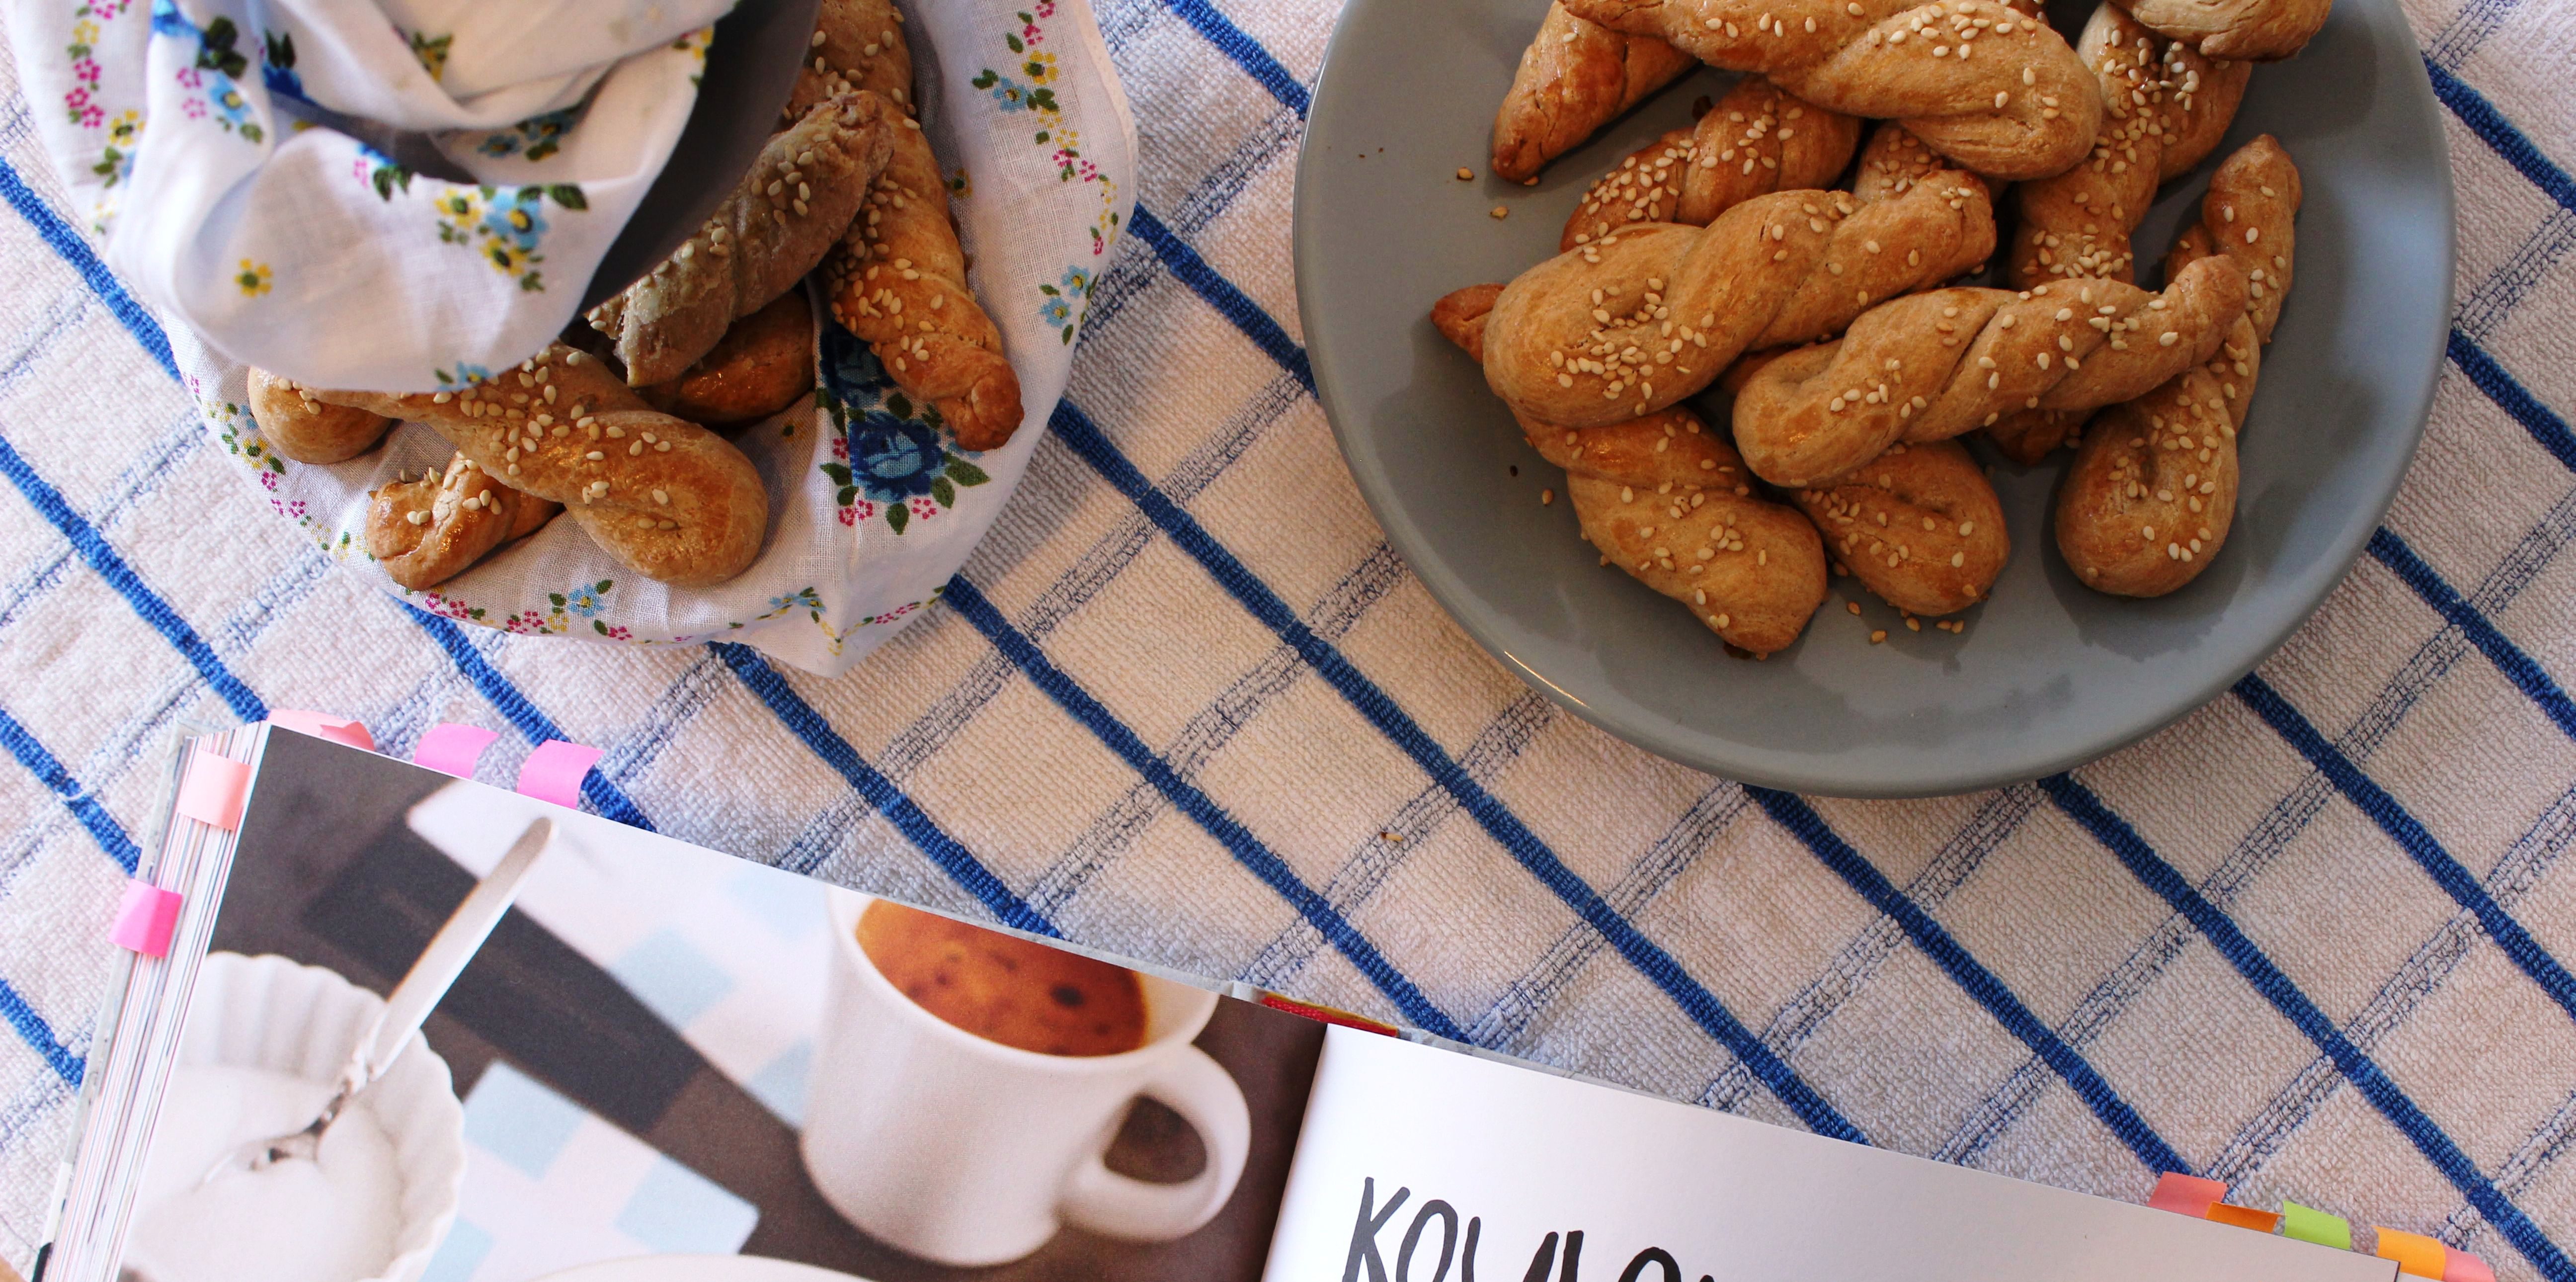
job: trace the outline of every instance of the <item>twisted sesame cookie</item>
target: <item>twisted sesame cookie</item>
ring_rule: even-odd
[[[2081,581],[2108,594],[2143,597],[2166,595],[2192,581],[2212,561],[2231,528],[2239,479],[2238,437],[2259,375],[2260,355],[2288,290],[2294,257],[2294,220],[2302,195],[2298,172],[2276,140],[2265,134],[2230,157],[2214,176],[2201,221],[2185,231],[2167,262],[2170,271],[2189,271],[2221,255],[2264,275],[2248,287],[2261,290],[2214,358],[2136,400],[2113,406],[2093,418],[2058,494],[2053,525],[2058,547]]]
[[[1746,350],[1813,340],[1836,332],[1875,302],[1951,277],[1986,258],[1995,246],[1992,212],[1980,186],[1931,179],[1892,199],[1861,207],[1846,192],[1779,192],[1738,204],[1703,229],[1664,223],[1632,228],[1533,267],[1502,289],[1486,322],[1484,364],[1489,385],[1518,411],[1537,421],[1579,428],[1642,416],[1698,392]]]
[[[732,322],[757,310],[788,290],[823,257],[850,222],[890,154],[901,109],[863,89],[816,104],[793,125],[769,139],[740,185],[704,225],[647,276],[589,312],[591,325],[613,338],[631,384],[643,386],[675,378],[717,345]]]
[[[319,401],[313,392],[281,376],[256,368],[249,370],[247,404],[264,440],[280,455],[293,462],[327,465],[344,461],[373,449],[392,425],[388,419],[364,411]]]
[[[1635,222],[1675,222],[1699,226],[1744,200],[1778,191],[1823,188],[1844,170],[1858,142],[1859,121],[1795,99],[1761,76],[1745,76],[1689,129],[1674,130],[1630,156],[1594,183],[1565,227],[1559,249],[1569,250]]]
[[[2108,2],[2093,13],[2077,42],[2077,51],[2096,75],[2106,112],[2089,157],[2064,173],[2018,185],[2011,194],[2017,217],[2005,274],[2016,289],[2059,278],[2135,279],[2131,234],[2148,211],[2159,183],[2197,164],[2225,131],[2242,96],[2249,64],[2214,65],[2176,43],[2160,38]]]
[[[1562,0],[1551,0],[1538,30],[1516,68],[1514,79],[1496,115],[1490,164],[1496,175],[1514,182],[1532,182],[1547,162],[1580,144],[1595,131],[1695,65],[1692,58],[1659,39],[1621,34],[1571,15]]]
[[[1943,159],[1897,121],[1880,121],[1862,146],[1851,189],[1856,200],[1866,205],[1908,192],[1916,182],[1935,174],[1949,174],[1951,181],[1974,178],[1951,169]]]
[[[513,489],[563,505],[600,547],[643,576],[679,587],[709,586],[733,578],[754,561],[767,531],[768,505],[758,472],[738,448],[701,426],[649,409],[633,390],[599,360],[557,342],[521,365],[461,391],[413,394],[348,391],[317,392],[317,398],[427,425],[445,437],[475,466]]]
[[[890,0],[822,0],[806,64],[801,70],[782,115],[786,121],[794,121],[825,100],[859,90],[870,90],[910,112],[913,77],[912,59],[903,32],[904,16]]]
[[[1797,490],[1794,500],[1822,532],[1832,555],[1871,591],[1902,611],[1930,617],[1954,613],[1985,599],[2009,558],[2010,546],[1997,494],[1971,455],[1956,441],[1896,444],[1863,467]]]
[[[2183,43],[2208,58],[2269,61],[2287,58],[2298,52],[2326,22],[2332,0],[2123,0],[2123,5],[2147,27]]]
[[[1857,319],[1844,339],[1786,355],[1754,374],[1734,403],[1734,436],[1758,475],[1777,485],[1801,485],[1857,467],[1894,443],[1949,439],[2020,409],[2085,410],[2135,397],[2207,358],[2247,304],[2243,270],[2216,259],[2191,265],[2161,295],[2111,281],[2063,280],[2022,292],[1966,287],[1934,291],[1892,301]]]
[[[2101,108],[2090,75],[2064,40],[2042,20],[1994,0],[1693,0],[1563,0],[1571,14],[1631,35],[1659,37],[1713,65],[1764,74],[1796,97],[1849,115],[1902,120],[1919,138],[1961,167],[1997,178],[2020,180],[2063,171],[2083,157],[2096,132]]]
[[[1825,566],[1821,545],[1804,517],[1756,492],[1740,456],[1689,410],[1676,408],[1635,419],[1584,429],[1564,429],[1515,414],[1529,446],[1569,475],[1568,493],[1585,539],[1648,587],[1689,606],[1694,616],[1736,648],[1764,656],[1793,642],[1824,596]],[[1443,334],[1481,360],[1483,321],[1501,287],[1483,284],[1453,292],[1434,306],[1433,321]]]
[[[717,345],[676,379],[636,389],[650,407],[682,419],[713,427],[727,427],[764,419],[810,395],[816,384],[815,321],[806,292],[793,288],[749,316],[732,324]]]
[[[418,480],[397,480],[372,490],[363,535],[365,548],[392,580],[409,591],[425,590],[464,571],[498,546],[534,532],[563,510],[560,505],[505,486],[460,454],[443,470],[432,470]]]
[[[931,405],[967,450],[993,449],[1010,440],[1024,417],[1019,383],[1003,352],[1001,334],[968,287],[965,263],[938,166],[918,123],[906,117],[895,133],[891,157],[868,191],[863,210],[822,264],[834,319],[869,344],[898,386],[916,401]]]

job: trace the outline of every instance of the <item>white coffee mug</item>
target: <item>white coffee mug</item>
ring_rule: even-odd
[[[811,1074],[801,1147],[808,1173],[828,1203],[864,1233],[910,1254],[957,1267],[996,1264],[1028,1256],[1068,1223],[1114,1237],[1151,1242],[1179,1238],[1206,1224],[1225,1204],[1242,1172],[1249,1145],[1249,1114],[1240,1089],[1223,1067],[1190,1043],[1215,1010],[1215,993],[1140,973],[1147,1013],[1147,1042],[1135,1050],[1104,1056],[1059,1056],[1006,1046],[951,1025],[904,996],[870,962],[854,937],[865,897],[834,891],[830,910],[834,939],[824,1017]],[[1206,1156],[1205,1167],[1189,1181],[1161,1185],[1116,1174],[1102,1161],[1130,1105],[1141,1096],[1177,1111],[1199,1134]]]

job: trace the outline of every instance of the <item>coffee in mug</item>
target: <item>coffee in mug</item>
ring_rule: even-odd
[[[854,936],[871,964],[905,997],[950,1025],[990,1041],[1043,1054],[1078,1057],[1121,1054],[1142,1047],[1148,1038],[1144,988],[1133,971],[1094,959],[880,899],[861,912]]]

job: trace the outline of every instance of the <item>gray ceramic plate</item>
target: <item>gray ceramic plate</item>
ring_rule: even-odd
[[[1730,77],[1706,70],[1676,85],[1522,188],[1493,179],[1485,166],[1492,115],[1542,8],[1540,0],[1350,0],[1329,48],[1298,172],[1294,233],[1299,303],[1321,401],[1359,486],[1391,540],[1437,599],[1481,645],[1534,688],[1619,737],[1677,762],[1753,783],[1847,796],[1930,796],[2025,780],[2077,765],[2145,735],[2218,694],[2280,644],[2341,578],[2386,510],[2420,436],[2444,354],[2454,254],[2452,188],[2436,103],[2396,0],[2341,0],[2321,35],[2295,60],[2259,68],[2221,157],[2260,131],[2276,134],[2302,168],[2306,192],[2293,293],[2266,357],[2245,437],[2239,519],[2221,555],[2191,587],[2158,601],[2117,601],[2078,586],[2048,537],[2047,512],[2059,465],[1994,467],[2015,552],[1989,603],[1968,614],[1965,635],[1904,632],[1893,611],[1842,578],[1799,643],[1761,663],[1733,659],[1683,610],[1597,561],[1565,501],[1541,507],[1540,489],[1565,483],[1529,449],[1475,366],[1426,322],[1432,301],[1456,286],[1507,279],[1552,253],[1564,219],[1590,178],[1661,131],[1686,122],[1693,97],[1720,92]],[[2208,167],[2169,186],[2137,240],[2143,260],[2157,260],[2205,189]],[[2080,25],[2083,12],[2059,12],[2061,31]]]

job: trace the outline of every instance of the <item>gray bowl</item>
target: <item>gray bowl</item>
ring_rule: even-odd
[[[1800,642],[1762,662],[1735,659],[1682,609],[1598,561],[1562,496],[1564,477],[1530,450],[1477,368],[1427,323],[1431,303],[1456,286],[1508,279],[1547,256],[1588,180],[1662,131],[1687,122],[1692,98],[1719,93],[1733,77],[1704,69],[1672,87],[1522,188],[1491,177],[1486,164],[1492,115],[1543,6],[1539,0],[1350,0],[1329,46],[1297,175],[1294,236],[1298,301],[1321,402],[1359,487],[1394,545],[1445,609],[1495,658],[1541,693],[1620,738],[1671,760],[1751,783],[1844,796],[1935,796],[2021,781],[2075,766],[2144,736],[2223,691],[2278,646],[2342,578],[2387,509],[2420,437],[2445,354],[2454,254],[2452,186],[2437,105],[2397,0],[2344,0],[2300,57],[2259,68],[2219,159],[2263,131],[2277,135],[2301,167],[2305,188],[2294,289],[2265,360],[2244,437],[2239,515],[2228,545],[2193,585],[2152,602],[2111,599],[2078,585],[2053,546],[2047,516],[2065,454],[2028,470],[1986,454],[2008,519],[2013,555],[1989,602],[1965,615],[1966,633],[1905,632],[1892,609],[1840,578]],[[2136,240],[2142,260],[2157,261],[2206,188],[2207,167],[2168,186]],[[2080,11],[2053,14],[2063,31],[2081,23]]]

